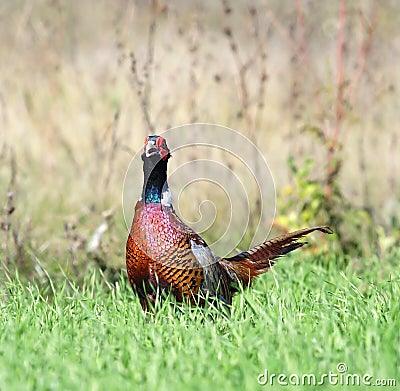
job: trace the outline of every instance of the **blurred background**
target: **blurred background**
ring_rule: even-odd
[[[338,234],[328,245],[316,243],[312,251],[337,251],[354,256],[391,251],[400,241],[399,121],[400,105],[399,91],[400,41],[398,2],[394,0],[370,1],[267,0],[263,1],[153,1],[101,0],[92,1],[15,0],[0,2],[0,196],[3,207],[0,213],[0,255],[5,268],[29,277],[42,277],[46,270],[79,276],[93,266],[111,274],[124,267],[124,248],[127,234],[121,204],[124,179],[129,162],[142,145],[145,135],[192,122],[216,123],[235,129],[255,143],[268,162],[276,184],[277,210],[272,233],[280,233],[312,224],[330,224]],[[198,193],[193,203],[199,203],[204,195]],[[204,237],[213,237],[212,229]]]

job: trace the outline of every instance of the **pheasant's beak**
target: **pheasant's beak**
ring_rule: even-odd
[[[154,141],[150,140],[149,140],[146,145],[145,149],[145,153],[146,157],[150,157],[156,154],[158,154],[158,149],[155,144]]]

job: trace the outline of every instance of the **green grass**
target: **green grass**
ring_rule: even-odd
[[[249,290],[237,296],[229,316],[210,308],[204,310],[166,304],[154,317],[146,318],[123,275],[116,289],[94,270],[94,254],[88,253],[87,245],[99,225],[106,221],[109,228],[99,245],[98,264],[121,268],[127,231],[122,221],[121,197],[126,169],[149,131],[138,92],[150,95],[147,109],[157,132],[194,121],[213,123],[231,127],[255,141],[273,171],[278,194],[285,195],[277,211],[287,229],[300,228],[300,222],[291,225],[310,198],[286,194],[296,181],[288,168],[287,157],[294,156],[299,167],[310,155],[316,164],[309,178],[324,181],[328,156],[325,144],[303,128],[335,134],[338,91],[343,91],[344,113],[337,157],[343,164],[338,178],[349,203],[373,212],[377,240],[362,239],[368,224],[355,211],[363,229],[354,233],[357,240],[382,253],[399,243],[398,129],[400,74],[392,53],[399,40],[397,1],[377,2],[377,27],[371,31],[375,2],[347,2],[344,61],[345,83],[337,86],[339,6],[337,2],[299,2],[299,7],[279,1],[254,1],[257,25],[247,2],[228,1],[233,12],[225,14],[220,2],[160,2],[94,1],[80,2],[79,7],[59,0],[0,1],[0,204],[0,261],[20,272],[20,279],[11,272],[7,278],[0,265],[0,390],[112,390],[269,389],[258,385],[257,376],[264,371],[292,374],[335,372],[338,362],[347,363],[350,373],[369,373],[378,378],[395,378],[400,385],[399,251],[389,256],[358,259],[312,257],[300,252],[284,260]],[[231,28],[243,64],[248,96],[248,107],[241,99],[244,92],[225,27]],[[144,90],[138,89],[133,80],[130,52],[134,53]],[[208,196],[199,190],[188,204],[197,205]],[[293,50],[291,39],[301,52],[306,43],[308,62]],[[197,220],[198,208],[184,210],[187,219]],[[148,37],[152,19],[156,22],[154,42]],[[372,39],[368,56],[364,57],[370,32]],[[47,280],[36,260],[52,275]],[[283,32],[272,23],[272,15],[283,26]],[[310,216],[314,225],[322,218],[319,209],[316,217]],[[61,280],[60,266],[71,280]],[[139,195],[143,179],[134,182]],[[303,30],[298,9],[305,15]],[[43,278],[36,283],[25,282],[36,278]],[[357,86],[352,87],[363,67]],[[133,208],[135,198],[126,207]]]
[[[183,305],[176,307],[167,302],[154,317],[145,317],[124,276],[115,287],[108,285],[98,273],[93,272],[80,288],[70,281],[44,284],[23,284],[15,277],[1,280],[0,390],[104,390],[139,389],[148,390],[273,389],[281,387],[259,386],[256,377],[266,369],[271,373],[298,374],[313,373],[317,376],[330,371],[336,372],[337,363],[346,363],[349,373],[373,375],[372,382],[379,378],[395,378],[399,386],[400,352],[399,334],[400,288],[398,254],[346,262],[332,255],[328,259],[297,254],[280,262],[271,273],[260,278],[253,288],[238,295],[228,316],[212,308],[198,309]]]

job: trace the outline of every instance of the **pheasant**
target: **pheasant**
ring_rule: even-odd
[[[128,278],[132,287],[137,293],[144,312],[153,308],[161,292],[170,291],[177,301],[187,300],[193,305],[204,306],[207,296],[219,299],[229,305],[240,284],[245,287],[250,286],[255,277],[268,271],[274,264],[274,260],[306,244],[297,240],[317,230],[329,234],[334,232],[327,226],[317,226],[303,229],[274,238],[229,258],[221,258],[214,254],[203,239],[180,219],[175,213],[172,205],[171,194],[167,182],[167,164],[171,154],[163,137],[154,135],[146,137],[141,157],[143,161],[144,182],[141,196],[135,207],[135,213],[126,245],[126,262]]]

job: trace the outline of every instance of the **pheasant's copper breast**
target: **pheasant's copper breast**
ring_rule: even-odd
[[[171,287],[179,299],[197,294],[204,280],[202,267],[193,254],[190,247],[190,235],[194,233],[181,222],[171,210],[158,203],[148,203],[138,202],[135,209],[135,214],[130,235],[129,246],[134,248],[129,257],[128,275],[132,274],[131,283],[138,284],[147,277],[152,282]]]

